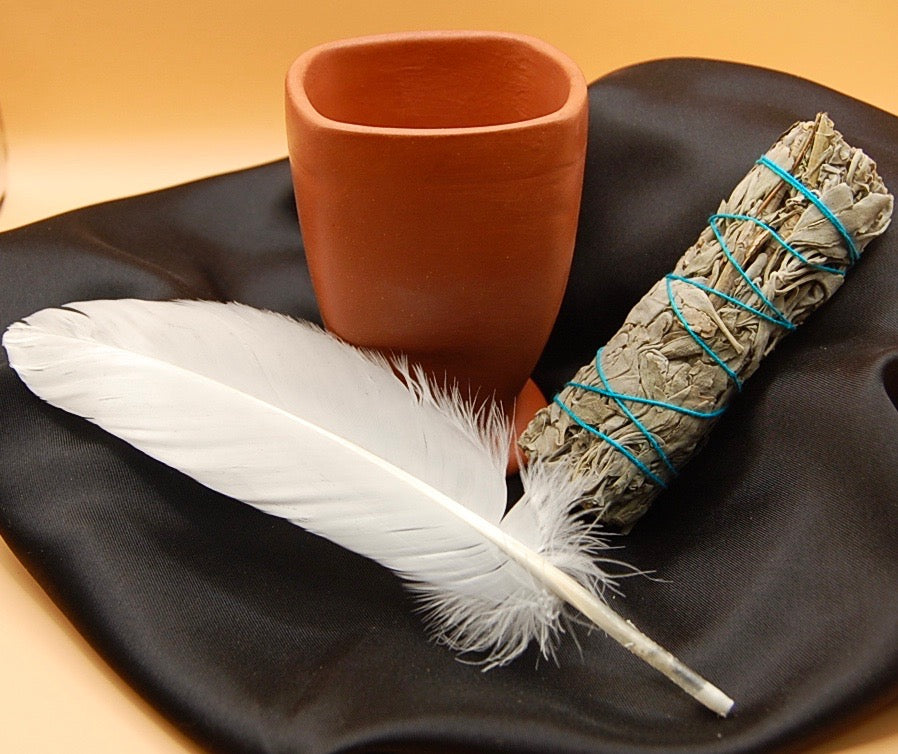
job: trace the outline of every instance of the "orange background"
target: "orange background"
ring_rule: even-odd
[[[10,228],[65,210],[284,157],[282,79],[291,60],[313,44],[342,37],[407,29],[466,28],[517,31],[541,37],[574,57],[590,81],[624,65],[667,56],[699,56],[763,65],[817,81],[898,115],[898,2],[792,1],[621,2],[524,0],[488,3],[483,0],[344,0],[334,3],[275,0],[195,0],[130,2],[123,0],[22,0],[14,7],[7,3],[0,24],[0,101],[8,142],[8,195],[0,214],[0,229]],[[198,751],[113,674],[80,637],[3,545],[0,557],[0,751],[37,753],[65,751],[151,753]],[[898,710],[898,705],[829,737],[808,751],[868,754],[898,751]]]

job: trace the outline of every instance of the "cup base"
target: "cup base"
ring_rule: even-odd
[[[528,379],[515,401],[514,417],[514,435],[510,449],[506,473],[509,477],[519,472],[521,462],[526,463],[526,458],[520,448],[517,447],[517,439],[525,430],[535,414],[547,405],[547,401],[542,392],[532,379]]]

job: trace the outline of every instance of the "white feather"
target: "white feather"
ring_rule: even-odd
[[[385,565],[407,580],[422,600],[438,638],[461,652],[479,652],[488,666],[505,664],[535,640],[544,654],[552,651],[566,602],[717,712],[725,715],[733,702],[613,612],[594,593],[603,576],[593,560],[595,541],[571,509],[578,496],[570,483],[539,467],[524,473],[525,495],[506,517],[504,471],[510,431],[496,409],[476,411],[451,392],[436,392],[417,370],[347,345],[310,325],[234,303],[120,301],[81,302],[39,312],[9,328],[2,339],[11,364],[31,390],[47,402],[83,417],[213,489],[281,517]]]

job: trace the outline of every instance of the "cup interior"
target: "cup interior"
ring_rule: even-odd
[[[482,36],[433,37],[374,40],[325,47],[309,62],[303,82],[306,96],[314,109],[328,119],[361,126],[416,129],[472,128],[503,125],[540,118],[559,110],[569,98],[572,85],[570,73],[560,61],[525,39]]]

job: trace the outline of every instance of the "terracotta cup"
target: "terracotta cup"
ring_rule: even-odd
[[[350,343],[405,354],[441,379],[447,376],[482,396],[493,395],[510,410],[521,392],[530,406],[517,406],[518,419],[526,423],[541,399],[534,386],[524,389],[557,316],[571,264],[581,193],[587,129],[587,94],[584,76],[570,59],[546,43],[521,35],[481,32],[423,32],[357,38],[323,45],[307,51],[292,64],[286,79],[287,133],[296,201],[312,280],[326,327]]]

